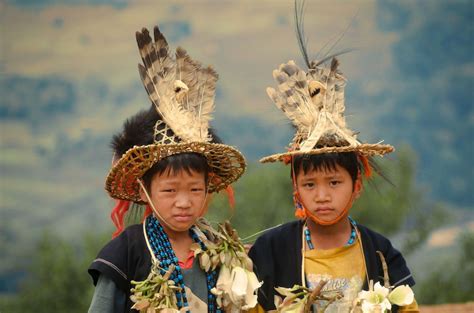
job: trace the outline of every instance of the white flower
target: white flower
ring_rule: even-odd
[[[237,310],[238,313],[240,309],[246,310],[254,307],[257,303],[257,299],[256,290],[263,284],[258,281],[254,273],[238,266],[234,267],[230,270],[227,266],[223,265],[221,267],[216,287],[212,291],[218,298],[218,302],[225,307],[231,306],[229,310]]]
[[[276,312],[293,313],[303,313],[305,308],[306,303],[308,302],[311,290],[305,288],[297,285],[295,285],[291,288],[278,287],[274,289],[285,298],[283,300],[279,295],[275,295],[274,300],[275,307],[277,308]]]
[[[221,267],[215,289],[215,294],[218,295],[226,294],[230,294],[232,281],[231,280],[231,273],[228,267],[224,265],[225,266],[221,266]]]
[[[359,292],[358,297],[361,301],[362,305],[362,311],[365,313],[380,312],[384,312],[391,309],[391,304],[387,297],[389,293],[389,289],[382,287],[378,281],[372,290]]]
[[[252,308],[256,306],[257,304],[257,289],[261,287],[263,283],[258,281],[257,277],[253,271],[249,271],[245,269],[247,275],[248,281],[246,295],[245,304],[242,308],[242,309],[247,310]]]
[[[399,306],[402,306],[411,304],[414,300],[414,294],[411,288],[407,285],[403,285],[396,287],[388,296],[388,298],[392,304],[395,304]]]
[[[232,282],[231,293],[231,298],[233,303],[237,304],[241,302],[242,302],[246,295],[248,279],[244,269],[240,267],[235,267],[232,269],[231,278]]]

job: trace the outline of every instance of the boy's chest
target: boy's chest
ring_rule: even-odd
[[[314,289],[322,280],[326,281],[323,291],[324,295],[330,298],[342,298],[339,300],[335,301],[328,306],[325,312],[344,312],[349,311],[353,301],[361,290],[366,276],[365,263],[358,243],[349,247],[327,250],[316,250],[306,251],[305,256],[305,274],[307,286]],[[324,301],[321,301],[317,304],[324,308],[328,303]]]

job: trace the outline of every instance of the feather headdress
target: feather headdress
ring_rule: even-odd
[[[130,146],[132,141],[140,137],[140,131],[144,137],[151,131],[153,135],[151,141],[144,145],[142,139],[137,139],[133,147],[124,153],[120,159],[111,170],[106,180],[106,189],[112,197],[141,203],[138,181],[148,169],[165,157],[181,153],[198,153],[206,156],[211,172],[209,186],[209,193],[222,190],[241,176],[245,169],[245,160],[241,153],[233,147],[220,143],[216,143],[210,131],[209,124],[215,107],[214,102],[215,88],[218,77],[217,73],[210,67],[203,68],[200,63],[192,59],[183,48],[178,47],[173,56],[170,52],[168,44],[158,27],[154,27],[154,42],[146,29],[136,33],[136,37],[139,50],[143,63],[138,65],[140,77],[153,105],[154,110],[142,113],[150,117],[136,120],[147,121],[145,125],[136,125],[136,121],[125,125],[124,134],[115,141],[122,145],[122,141],[126,141],[126,145]],[[153,124],[153,130],[144,130],[143,127],[150,127],[150,120]],[[133,134],[125,134],[127,130]]]
[[[200,64],[192,59],[183,48],[178,47],[174,58],[170,55],[168,45],[162,33],[155,27],[154,32],[155,42],[152,41],[147,29],[136,33],[136,37],[143,63],[138,66],[141,79],[149,96],[157,111],[163,119],[164,123],[184,142],[201,141],[209,142],[208,131],[209,125],[214,109],[214,101],[215,87],[218,77],[217,73],[210,67],[202,68]]]
[[[345,108],[345,98],[344,91],[346,80],[338,69],[339,63],[335,56],[347,52],[345,51],[324,57],[319,61],[309,61],[305,45],[304,34],[301,17],[302,9],[295,4],[295,14],[298,42],[308,69],[306,73],[291,60],[273,71],[273,76],[277,84],[276,89],[270,87],[266,90],[268,95],[279,109],[283,111],[286,116],[296,128],[296,133],[292,141],[288,152],[268,156],[259,161],[264,162],[284,161],[289,155],[306,154],[316,154],[336,152],[349,152],[354,151],[366,156],[381,155],[393,151],[393,147],[379,143],[373,144],[367,144],[359,142],[355,133],[347,127],[344,114]],[[328,60],[332,60],[329,66],[325,66]]]

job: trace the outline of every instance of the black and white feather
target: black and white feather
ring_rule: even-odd
[[[184,49],[178,47],[175,54],[171,55],[167,41],[159,29],[154,27],[154,43],[146,29],[136,33],[137,41],[143,64],[139,64],[139,71],[141,79],[150,99],[163,120],[183,142],[200,141],[210,142],[208,130],[214,107],[215,88],[218,77],[217,73],[210,67],[203,68],[200,63],[192,59]]]

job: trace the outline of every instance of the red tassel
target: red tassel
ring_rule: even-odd
[[[153,212],[152,209],[150,205],[146,205],[146,208],[144,212],[143,216],[141,220],[141,223],[143,223],[146,218]]]
[[[290,164],[292,160],[292,156],[290,155],[285,155],[287,156],[283,156],[282,159],[283,163],[286,165]]]
[[[117,200],[116,202],[116,206],[112,209],[111,216],[112,221],[116,228],[116,231],[113,233],[112,238],[116,237],[123,231],[124,227],[124,217],[127,211],[129,210],[131,202],[130,201],[122,200]]]
[[[233,189],[230,185],[226,187],[225,191],[227,195],[229,204],[229,205],[233,210],[235,207],[235,202],[234,191]]]
[[[295,212],[295,217],[299,219],[305,219],[307,217],[305,211],[302,209],[296,209]]]
[[[296,190],[293,194],[293,199],[295,207],[295,217],[301,219],[303,219],[307,217],[307,215],[302,205],[299,200],[299,196],[297,191]]]
[[[359,159],[360,159],[364,168],[364,175],[366,178],[370,178],[372,175],[372,169],[369,162],[367,157],[363,155],[359,155]]]

